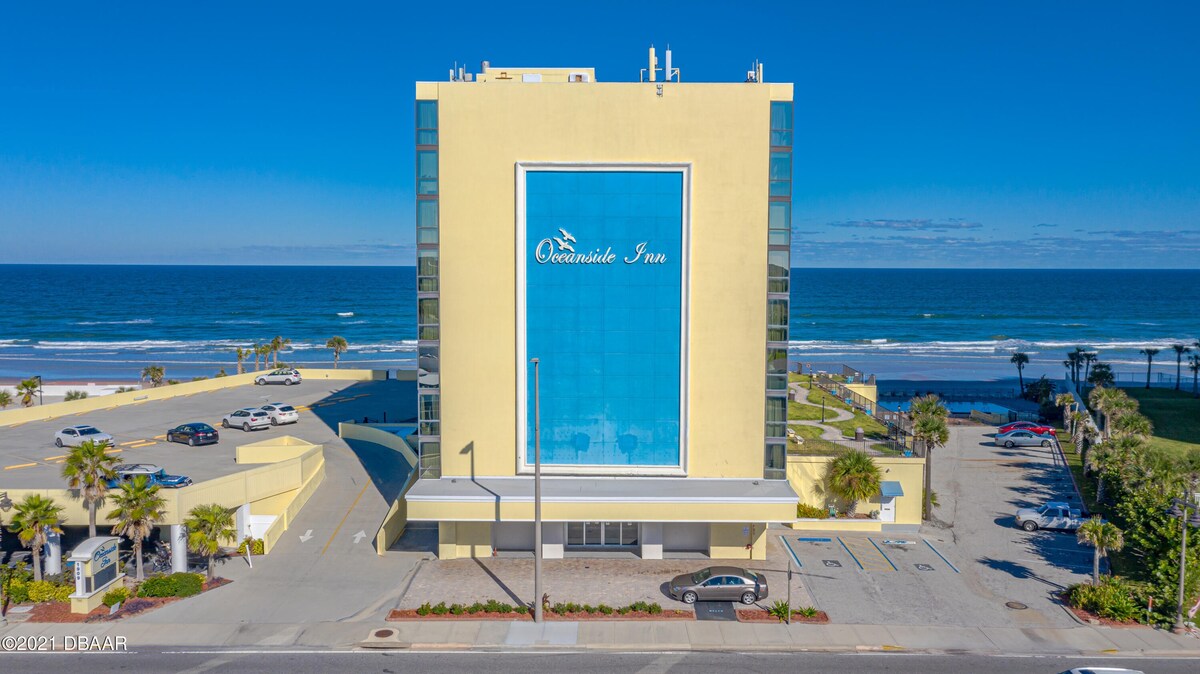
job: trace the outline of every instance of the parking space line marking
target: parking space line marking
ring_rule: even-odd
[[[897,570],[895,565],[887,556],[879,546],[872,539],[868,538],[868,540],[872,545],[892,568],[893,570]]]
[[[797,537],[796,540],[800,542],[832,542],[832,539],[827,537]]]
[[[960,573],[959,569],[947,560],[927,539],[923,539],[926,545],[944,562],[956,573]]]
[[[35,462],[30,463],[11,465],[4,467],[4,470],[18,469],[20,468],[31,467],[39,465]]]
[[[65,455],[57,455],[55,456],[47,457],[42,460],[46,461],[50,461],[58,459],[63,459],[67,456]]]
[[[153,439],[158,440],[163,440],[167,439],[165,434],[162,435],[158,435],[153,437]]]
[[[127,446],[140,443],[145,441],[138,439],[140,440],[136,440],[120,443],[119,442],[119,446]]]
[[[152,442],[147,442],[140,444],[133,445],[129,448],[141,448],[151,446],[158,444],[157,442],[150,441]]]
[[[861,569],[865,571],[891,572],[896,570],[895,566],[882,554],[869,538],[853,538],[847,539],[839,538],[847,552],[854,556]]]
[[[118,453],[124,451],[123,449],[117,448],[109,448],[105,450],[107,451],[105,452]]]
[[[803,565],[799,559],[796,553],[792,548],[786,537],[781,537],[786,548],[793,561],[795,562],[798,568],[803,568]]]
[[[354,509],[368,487],[372,484],[369,479],[356,497],[342,519],[334,530],[321,552],[322,556],[325,553],[350,514]]]
[[[852,558],[861,570],[863,566],[856,556],[850,551],[841,537],[838,537],[838,540],[844,549]]]

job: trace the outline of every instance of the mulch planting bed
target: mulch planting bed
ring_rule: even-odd
[[[695,618],[694,612],[688,611],[665,610],[660,613],[652,614],[645,612],[629,612],[623,615],[615,613],[610,614],[577,612],[560,614],[548,611],[544,614],[547,621],[648,621],[671,620],[690,620]],[[532,620],[532,614],[478,612],[474,613],[418,615],[415,609],[395,609],[390,612],[387,621],[422,621],[426,620],[439,621],[452,620],[456,621],[469,620],[526,621]]]
[[[1135,628],[1149,626],[1133,621],[1117,621],[1102,617],[1085,610],[1073,607],[1068,604],[1064,603],[1064,606],[1083,622],[1091,624],[1097,624],[1108,627]]]
[[[783,623],[777,618],[769,614],[768,611],[761,609],[736,610],[738,622],[769,623]],[[792,620],[793,624],[799,623],[810,624],[824,624],[829,622],[828,615],[823,611],[819,611],[815,616],[809,617],[805,617],[798,615],[793,615]]]
[[[34,605],[26,622],[39,623],[79,623],[110,622],[156,609],[164,605],[183,599],[178,597],[148,598],[131,597],[122,603],[120,610],[110,614],[110,608],[103,605],[86,614],[71,613],[69,602],[49,602]],[[229,579],[217,578],[210,582],[206,581],[203,585],[202,593],[230,583]]]

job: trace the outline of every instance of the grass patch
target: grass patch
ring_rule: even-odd
[[[1148,443],[1151,448],[1179,457],[1193,451],[1200,451],[1200,399],[1193,398],[1190,392],[1156,388],[1125,388],[1125,393],[1139,401],[1141,413],[1148,417],[1154,425],[1155,435]]]
[[[791,426],[795,433],[804,440],[803,444],[788,443],[788,452],[803,455],[835,455],[846,451],[845,447],[836,443],[825,440],[820,437],[822,430],[816,427],[808,426]]]

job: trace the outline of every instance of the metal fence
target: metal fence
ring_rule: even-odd
[[[906,453],[913,452],[914,448],[910,438],[911,432],[911,422],[904,413],[885,409],[874,401],[849,388],[826,373],[819,373],[813,379],[816,386],[853,408],[873,418],[887,429],[887,437],[883,439],[874,439],[875,443],[887,444],[892,451]],[[862,373],[844,366],[844,371],[849,370],[862,376]],[[875,381],[872,375],[870,382]]]

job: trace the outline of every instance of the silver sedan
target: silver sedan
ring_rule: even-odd
[[[1049,435],[1040,435],[1025,429],[1017,429],[1004,433],[999,433],[995,436],[994,445],[1010,448],[1017,446],[1035,446],[1050,447],[1054,442],[1054,438]]]
[[[91,441],[97,444],[104,443],[112,443],[113,437],[92,426],[84,425],[78,425],[61,429],[55,436],[55,445],[60,448],[66,446],[75,447],[86,441]]]

